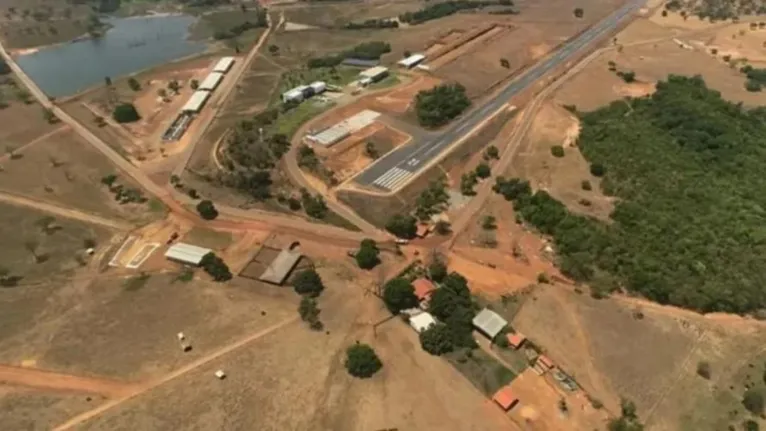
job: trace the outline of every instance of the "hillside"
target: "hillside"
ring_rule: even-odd
[[[753,312],[766,306],[766,263],[763,258],[766,248],[766,178],[763,174],[766,156],[766,108],[748,110],[722,99],[718,92],[708,89],[701,77],[670,76],[666,82],[660,82],[653,96],[614,102],[603,108],[581,115],[582,129],[578,145],[591,164],[591,172],[604,175],[603,190],[618,200],[610,225],[572,214],[542,190],[532,194],[524,182],[500,180],[495,189],[516,202],[515,206],[525,220],[555,238],[563,271],[577,279],[590,282],[597,290],[611,290],[619,287],[640,293],[653,300],[702,311]]]

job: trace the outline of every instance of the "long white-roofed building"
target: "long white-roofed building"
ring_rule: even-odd
[[[207,91],[198,90],[193,94],[182,108],[182,112],[198,113],[207,101],[211,94]]]
[[[199,86],[198,90],[212,91],[216,89],[224,77],[224,74],[216,72],[212,72],[202,82]]]
[[[165,258],[185,264],[199,266],[204,256],[211,252],[211,250],[206,248],[201,247],[185,243],[177,243],[168,248],[165,254]]]
[[[216,64],[213,69],[214,72],[222,73],[226,73],[230,70],[233,65],[235,61],[235,57],[222,57]]]

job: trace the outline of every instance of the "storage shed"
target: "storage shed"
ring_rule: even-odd
[[[504,386],[494,394],[492,398],[495,403],[499,406],[505,411],[509,410],[519,402],[518,398],[514,395],[510,386]]]
[[[216,64],[213,69],[213,71],[225,74],[230,70],[233,65],[235,61],[235,57],[222,57]]]
[[[474,327],[492,340],[508,325],[508,322],[495,312],[487,308],[485,308],[476,315],[472,321]]]
[[[315,94],[320,94],[327,90],[327,84],[321,81],[317,81],[312,83],[308,86],[312,89],[314,95]]]
[[[212,91],[215,90],[222,80],[225,75],[221,73],[213,72],[206,77],[199,86],[198,90]]]
[[[350,66],[355,67],[373,67],[380,63],[376,60],[372,60],[353,58],[347,58],[342,61],[342,65]]]
[[[425,55],[421,54],[414,54],[410,56],[401,60],[397,63],[401,66],[408,68],[412,68],[420,63],[426,59]]]
[[[212,250],[205,248],[189,244],[179,242],[169,247],[165,254],[166,258],[177,262],[190,265],[199,266],[204,256],[212,252]]]
[[[389,72],[388,68],[381,66],[377,66],[360,72],[359,76],[363,79],[367,78],[372,82],[376,82],[381,80],[387,76],[388,76]]]
[[[182,111],[185,112],[198,113],[204,105],[210,96],[210,92],[199,90],[193,94],[182,108]]]
[[[424,312],[411,317],[410,316],[409,322],[412,328],[419,334],[425,331],[437,323],[434,317],[430,313]]]
[[[282,285],[298,263],[302,256],[300,253],[286,249],[283,249],[269,265],[259,278],[259,280],[273,284]]]

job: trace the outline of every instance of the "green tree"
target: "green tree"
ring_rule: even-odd
[[[369,345],[358,343],[347,349],[346,355],[345,366],[349,374],[358,378],[370,378],[382,368],[382,363],[373,349]]]
[[[444,323],[438,323],[423,331],[419,336],[420,342],[423,350],[433,355],[439,356],[454,350],[453,338],[449,328]]]
[[[203,256],[200,264],[202,267],[215,281],[220,282],[231,280],[232,275],[228,267],[222,259],[211,252]]]
[[[192,79],[190,82],[190,88],[193,90],[197,90],[199,87],[199,81],[196,79]]]
[[[325,288],[322,280],[319,274],[312,268],[301,271],[296,274],[293,280],[293,287],[298,294],[313,297],[318,297]]]
[[[132,91],[136,92],[141,90],[141,86],[138,80],[133,77],[129,77],[127,81],[128,86],[129,86]]]
[[[428,272],[430,279],[438,283],[443,281],[447,277],[448,271],[446,264],[444,263],[442,259],[434,259],[428,267]]]
[[[176,80],[170,80],[168,84],[168,89],[172,91],[173,93],[178,94],[179,94],[180,89],[180,85],[178,81]]]
[[[750,419],[743,421],[743,427],[744,431],[759,431],[759,423],[751,419]]]
[[[461,176],[460,189],[462,195],[467,196],[472,196],[476,195],[474,188],[478,182],[477,175],[475,171],[470,172],[466,173]]]
[[[397,214],[389,219],[385,226],[386,230],[400,238],[411,239],[416,236],[417,228],[417,220],[413,217],[409,215]]]
[[[214,220],[219,214],[212,201],[208,200],[202,200],[197,204],[196,208],[201,217],[206,220]]]
[[[561,158],[565,156],[564,148],[560,145],[555,145],[551,147],[551,153],[554,157]]]
[[[598,163],[592,163],[590,166],[590,171],[592,175],[597,177],[601,177],[606,174],[606,169],[602,164]]]
[[[323,329],[323,325],[319,318],[320,311],[316,299],[308,296],[303,296],[299,305],[298,313],[303,321],[309,323],[309,327],[313,330],[319,330]]]
[[[621,417],[611,420],[608,424],[608,431],[643,431],[644,427],[639,421],[636,413],[636,409],[634,403],[628,400],[623,399],[621,405]]]
[[[491,175],[491,170],[488,164],[483,162],[476,166],[475,172],[477,177],[482,179],[487,178]]]
[[[448,235],[451,231],[451,227],[450,223],[444,220],[440,220],[436,222],[434,226],[434,230],[437,234],[442,235]]]
[[[279,47],[277,45],[271,44],[268,48],[270,53],[273,55],[278,55],[279,51]]]
[[[141,118],[136,109],[135,106],[129,103],[122,103],[115,108],[112,114],[113,119],[120,123],[128,123],[137,121]]]
[[[493,145],[490,145],[485,151],[485,156],[484,158],[488,160],[493,159],[499,159],[499,151],[497,147]]]
[[[368,239],[361,240],[360,249],[356,252],[355,257],[357,263],[360,268],[368,270],[373,268],[379,264],[380,260],[379,256],[380,252],[374,240]]]
[[[764,398],[762,393],[760,390],[753,388],[749,388],[744,394],[742,402],[743,406],[749,411],[753,414],[758,416],[764,413]]]
[[[46,122],[50,124],[54,124],[54,123],[58,122],[58,117],[53,113],[52,109],[48,108],[43,108],[43,116]]]
[[[501,67],[508,69],[510,68],[510,63],[506,58],[502,58],[501,57],[500,62]]]
[[[394,278],[385,284],[383,291],[383,300],[387,307],[393,314],[398,314],[401,310],[418,307],[418,302],[414,288],[410,282],[403,278]]]
[[[582,18],[584,15],[584,11],[583,9],[578,7],[579,8],[575,8],[573,13],[576,18]]]
[[[422,126],[429,127],[437,127],[445,124],[459,115],[470,106],[470,101],[467,96],[464,87],[459,84],[444,84],[435,87],[429,90],[422,91],[417,94],[415,102],[415,110],[419,121]]]

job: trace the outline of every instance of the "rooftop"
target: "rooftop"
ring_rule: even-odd
[[[436,290],[436,288],[433,283],[429,280],[424,278],[420,278],[413,281],[412,284],[415,290],[415,296],[421,301],[425,300],[429,298],[432,292]]]
[[[425,59],[425,55],[421,54],[414,54],[410,56],[399,61],[398,64],[401,65],[408,67],[411,67],[417,64]]]
[[[222,57],[216,64],[213,69],[214,71],[219,72],[225,72],[229,70],[229,69],[233,64],[235,60],[234,57]]]
[[[507,326],[508,322],[495,312],[487,308],[485,308],[478,313],[474,318],[472,322],[474,326],[490,338],[493,339]]]
[[[207,100],[210,95],[210,92],[199,90],[201,91],[197,91],[193,94],[182,108],[182,111],[198,112]]]
[[[284,248],[269,265],[264,272],[259,278],[259,280],[270,283],[280,285],[282,285],[302,256],[301,254]]]
[[[506,385],[496,392],[492,397],[493,401],[506,411],[513,407],[518,401],[518,399],[513,393],[510,387]]]
[[[212,251],[209,249],[193,245],[179,242],[169,247],[165,254],[166,258],[194,265],[199,265],[203,257]]]
[[[516,349],[518,348],[525,342],[526,338],[525,336],[519,333],[516,333],[512,334],[507,334],[507,338],[509,345]]]
[[[373,67],[369,69],[367,69],[359,73],[360,76],[369,78],[376,77],[384,73],[388,72],[388,68],[387,68],[383,66],[376,66],[378,67]]]
[[[428,329],[433,325],[437,323],[434,317],[430,313],[424,312],[411,317],[410,316],[409,322],[412,327],[417,331],[415,332],[421,333]]]
[[[544,355],[539,355],[537,361],[538,363],[549,369],[554,367],[554,364],[551,359]]]
[[[200,90],[211,90],[215,89],[220,82],[224,76],[222,73],[212,72],[202,81],[198,88]]]

